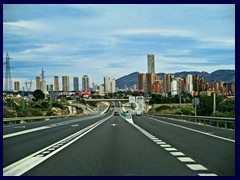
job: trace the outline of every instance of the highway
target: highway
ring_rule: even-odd
[[[3,176],[235,176],[235,131],[206,126],[174,120],[170,120],[166,118],[161,118],[144,115],[140,116],[133,115],[132,119],[128,117],[127,119],[120,115],[115,115],[111,109],[107,114],[90,116],[69,118],[24,124],[5,126],[3,129]]]

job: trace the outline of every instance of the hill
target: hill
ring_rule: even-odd
[[[196,71],[186,71],[178,72],[174,73],[174,77],[184,77],[188,75],[189,74],[195,75],[199,75],[205,79],[205,82],[209,82],[213,80],[218,81],[225,81],[223,82],[228,83],[232,82],[235,83],[235,70],[218,70],[211,73],[210,73],[203,71],[202,72]],[[117,79],[116,82],[116,86],[120,89],[124,89],[125,86],[129,87],[133,87],[135,83],[137,86],[138,82],[138,73],[140,72],[134,72],[130,74],[129,74]],[[165,73],[157,73],[160,77],[161,81]]]

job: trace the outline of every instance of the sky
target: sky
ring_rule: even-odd
[[[3,59],[8,51],[11,58],[11,71],[12,81],[19,81],[23,84],[26,81],[32,80],[33,91],[36,85],[35,80],[36,76],[40,76],[42,68],[45,70],[45,79],[48,84],[53,84],[54,76],[59,76],[61,90],[62,86],[62,76],[66,75],[70,77],[70,90],[73,90],[73,77],[79,77],[80,89],[83,75],[88,75],[91,87],[93,81],[98,84],[103,84],[103,77],[109,77],[117,79],[121,77],[137,71],[143,73],[147,73],[147,54],[155,54],[155,73],[172,73],[184,71],[205,71],[209,73],[221,69],[235,69],[235,4],[128,4],[120,4],[116,5],[112,4],[3,4]],[[5,65],[3,73],[5,77]]]

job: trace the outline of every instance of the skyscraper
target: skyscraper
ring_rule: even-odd
[[[111,80],[111,93],[115,93],[116,91],[116,80],[117,79],[113,78]]]
[[[177,79],[174,78],[171,82],[171,95],[173,96],[177,95],[177,90],[178,86],[177,83]]]
[[[161,80],[156,80],[152,85],[152,94],[157,94],[161,93],[162,89],[162,87],[160,81]]]
[[[115,78],[104,77],[104,91],[109,93],[113,93],[116,92],[116,82]]]
[[[77,92],[79,91],[79,81],[78,77],[73,77],[74,91]]]
[[[104,92],[110,92],[111,91],[111,87],[110,78],[108,77],[104,77]]]
[[[69,76],[62,76],[62,85],[63,91],[66,91],[64,92],[69,91]]]
[[[82,78],[82,89],[84,92],[88,92],[89,90],[89,79],[87,75],[84,75]]]
[[[59,77],[58,76],[54,76],[54,91],[57,92],[59,91]]]
[[[186,78],[186,92],[190,94],[192,94],[193,88],[193,76],[190,74],[188,74]]]
[[[36,90],[41,90],[41,84],[40,77],[36,77]]]
[[[14,82],[14,91],[20,91],[21,89],[21,85],[19,81],[15,81],[17,82]]]
[[[154,54],[149,54],[147,55],[148,59],[148,73],[154,73],[155,75],[155,63]]]
[[[138,90],[143,90],[145,93],[147,90],[147,85],[146,74],[142,73],[139,73],[138,76]]]
[[[53,84],[49,84],[51,85],[47,85],[47,91],[48,91],[52,92],[53,90]]]
[[[171,92],[171,81],[173,80],[174,76],[173,74],[166,74],[168,75],[164,75],[163,78],[164,89],[164,93],[166,94],[170,92]]]
[[[157,75],[153,73],[147,73],[146,76],[147,88],[146,92],[153,93],[153,86],[152,86],[155,82],[156,81],[160,81],[160,77]]]

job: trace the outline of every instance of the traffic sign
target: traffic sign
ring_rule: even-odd
[[[199,101],[200,102],[198,98],[193,98],[192,103],[194,105],[199,105]]]

